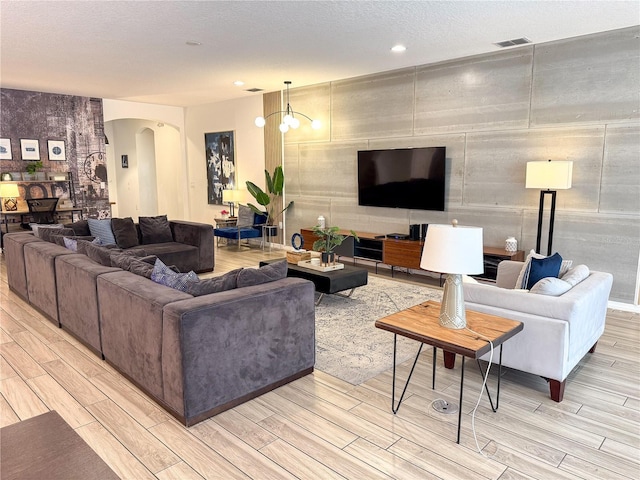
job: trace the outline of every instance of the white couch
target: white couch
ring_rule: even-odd
[[[502,362],[504,366],[544,377],[549,381],[551,398],[558,403],[562,401],[567,376],[587,352],[595,351],[596,344],[604,330],[608,299],[614,277],[608,273],[591,271],[588,277],[560,296],[541,295],[513,289],[524,262],[503,261],[499,264],[496,285],[478,284],[464,284],[465,308],[524,322],[523,330],[503,344]],[[483,360],[488,360],[488,355],[484,355]]]

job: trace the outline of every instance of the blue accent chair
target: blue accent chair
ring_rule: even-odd
[[[254,213],[253,225],[250,226],[214,228],[214,236],[217,237],[218,246],[221,238],[227,239],[227,241],[234,240],[238,242],[238,246],[240,246],[240,240],[244,239],[261,238],[263,233],[262,226],[267,224],[267,215],[256,214]]]

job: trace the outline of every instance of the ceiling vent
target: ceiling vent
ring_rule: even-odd
[[[499,47],[502,48],[520,45],[531,43],[531,42],[532,41],[525,37],[515,39],[495,43],[493,44]]]
[[[262,91],[265,89],[257,88],[249,88],[251,89],[246,89],[245,91],[253,93]]]

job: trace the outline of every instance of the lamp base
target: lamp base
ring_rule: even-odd
[[[462,275],[458,274],[448,274],[445,279],[443,296],[439,318],[440,325],[447,328],[456,329],[461,329],[466,328],[466,318],[464,301]]]
[[[17,202],[16,198],[11,198],[11,197],[4,200],[4,211],[17,211]]]

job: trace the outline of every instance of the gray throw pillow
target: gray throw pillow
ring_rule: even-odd
[[[125,218],[112,218],[111,223],[112,229],[118,246],[124,249],[133,247],[139,245],[138,233],[133,220],[130,216]]]
[[[139,225],[142,237],[142,244],[151,244],[173,242],[173,237],[169,223],[166,215],[150,217],[139,217]]]
[[[202,279],[196,283],[190,283],[185,291],[185,292],[195,296],[200,296],[230,290],[236,288],[238,274],[243,270],[240,268],[229,272],[221,276],[206,279]]]
[[[91,235],[89,227],[87,220],[80,220],[63,226],[67,228],[71,228],[75,231],[74,235],[85,236],[89,236]]]
[[[141,260],[135,257],[130,263],[128,271],[135,274],[151,279],[152,273],[154,269],[153,265]]]
[[[111,266],[111,261],[110,257],[112,253],[122,251],[116,248],[115,244],[112,246],[102,246],[83,240],[78,240],[77,245],[77,252],[86,254],[92,260],[105,266]]]
[[[237,222],[236,224],[238,228],[244,227],[248,227],[253,226],[254,222],[254,212],[247,206],[243,205],[239,205],[238,210]]]
[[[237,280],[237,287],[239,288],[266,283],[286,278],[288,269],[286,260],[281,261],[266,265],[258,269],[246,268],[239,272]]]
[[[99,238],[102,245],[115,245],[116,241],[112,230],[111,223],[111,219],[88,219],[89,228],[92,236]]]
[[[48,233],[48,241],[55,243],[64,247],[64,243],[61,237],[66,236],[76,236],[73,230],[69,228],[61,228],[59,229],[54,229]]]
[[[37,237],[43,240],[48,242],[52,242],[51,238],[50,238],[52,234],[57,234],[63,229],[63,225],[59,224],[53,225],[39,225],[35,228],[32,229]]]

